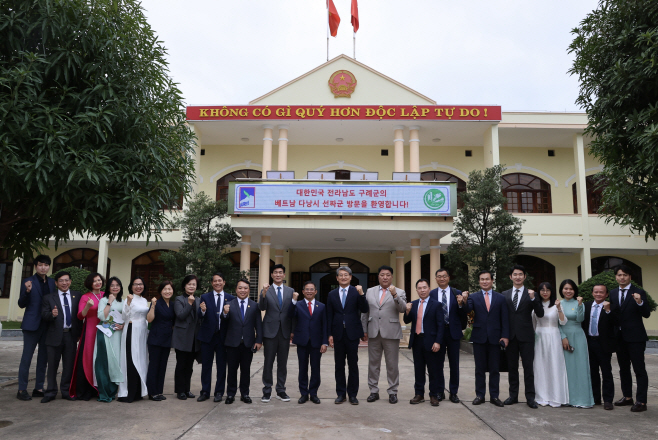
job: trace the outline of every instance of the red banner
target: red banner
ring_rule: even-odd
[[[501,106],[438,106],[431,105],[397,106],[393,105],[365,106],[248,106],[191,106],[186,108],[187,121],[218,120],[291,120],[309,119],[338,120],[344,119],[355,120],[457,120],[472,121],[501,121]]]

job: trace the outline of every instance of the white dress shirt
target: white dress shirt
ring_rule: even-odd
[[[315,299],[314,299],[310,301],[312,310],[314,311],[315,303]],[[307,299],[303,299],[305,300],[306,307],[308,310],[308,306],[309,302]]]
[[[424,333],[424,316],[427,308],[427,304],[429,297],[425,299],[424,300],[419,298],[418,306],[417,311],[417,316],[418,314],[418,308],[419,310],[421,304],[423,305],[421,320],[421,333]],[[418,315],[417,318],[418,320]]]
[[[601,302],[601,304],[596,304],[598,303],[594,302],[592,304],[590,316],[590,325],[588,331],[589,335],[592,336],[599,336],[598,329],[598,324],[600,320],[601,311],[603,310],[603,306]],[[591,324],[594,319],[595,315],[596,317],[597,325],[597,329],[596,334],[593,334],[591,330]]]
[[[70,289],[65,292],[58,290],[58,291],[60,298],[60,302],[62,306],[63,312],[63,328],[71,328],[71,325],[67,325],[66,322],[66,313],[65,308],[67,307],[65,304],[64,297],[66,294],[68,303],[69,313],[71,315],[71,319],[72,321],[73,317],[71,310],[72,298],[71,299]]]
[[[448,286],[444,289],[438,286],[438,292],[437,296],[438,302],[443,304],[443,290],[445,290],[446,298],[446,303],[444,309],[444,313],[449,313],[450,305],[450,294],[451,296],[450,286]]]

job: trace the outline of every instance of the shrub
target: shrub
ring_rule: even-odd
[[[592,277],[579,285],[579,295],[583,297],[585,301],[593,300],[592,291],[595,284],[605,284],[609,291],[619,287],[616,281],[615,276],[612,270],[607,270]],[[652,312],[656,311],[658,305],[651,297],[647,291],[647,296]],[[645,290],[638,284],[632,281],[632,284],[639,288]]]
[[[71,274],[71,283],[70,290],[77,291],[83,294],[87,293],[88,289],[84,285],[85,280],[91,272],[87,270],[76,267],[69,267],[57,271],[53,273],[50,277],[54,279],[56,273],[62,271],[67,272]]]

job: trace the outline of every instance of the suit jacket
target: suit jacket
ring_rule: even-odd
[[[198,351],[201,347],[196,342],[196,338],[200,323],[198,311],[200,303],[200,298],[196,297],[194,302],[191,306],[188,301],[188,295],[184,294],[175,298],[174,305],[174,312],[176,316],[172,341],[172,347],[179,350],[190,352]]]
[[[422,322],[424,337],[424,349],[430,352],[434,343],[442,344],[445,326],[444,321],[443,304],[430,297],[425,305],[426,308]],[[412,349],[416,335],[415,331],[418,317],[418,306],[420,299],[412,301],[412,307],[409,313],[405,313],[404,318],[404,323],[411,323],[411,328],[409,344],[408,348]]]
[[[60,346],[62,342],[65,317],[64,308],[62,304],[57,290],[56,289],[51,294],[45,295],[42,299],[42,307],[41,316],[43,320],[47,322],[46,339],[46,345],[51,346]],[[78,311],[79,301],[82,295],[77,291],[70,290],[70,303],[69,305],[71,317],[71,331],[74,341],[78,341],[81,335],[82,325],[82,320],[78,319]],[[53,317],[52,311],[57,306],[58,313],[58,317]]]
[[[474,343],[480,343],[499,344],[500,338],[509,338],[509,326],[508,309],[505,298],[502,294],[492,291],[490,309],[491,310],[487,311],[484,295],[482,291],[478,291],[468,296],[466,310],[467,314],[474,310],[475,314],[470,341]]]
[[[508,305],[509,327],[509,339],[517,338],[519,342],[534,342],[535,334],[532,318],[532,312],[533,310],[539,319],[544,316],[544,311],[543,306],[538,294],[535,295],[535,300],[531,300],[529,296],[526,287],[518,300],[518,306],[515,310],[513,303],[514,288],[503,292]]]
[[[616,351],[616,328],[618,325],[616,315],[612,310],[612,303],[611,305],[611,312],[607,313],[603,310],[600,311],[598,323],[598,328],[599,342],[607,353],[612,353]],[[584,303],[585,309],[585,320],[581,323],[589,344],[591,336],[589,336],[591,311],[594,301],[588,301]]]
[[[205,302],[207,310],[204,316],[199,305],[197,311],[197,315],[200,321],[197,339],[202,342],[210,343],[217,329],[220,328],[220,339],[224,341],[226,334],[226,330],[224,325],[220,326],[218,320],[218,312],[215,300],[214,291],[212,291],[202,295],[198,304]],[[224,304],[228,303],[235,298],[235,297],[225,292],[224,293]]]
[[[289,308],[292,307],[292,298],[294,289],[285,285],[282,286],[282,307],[279,306],[277,293],[273,284],[268,289],[264,297],[261,292],[258,305],[261,311],[265,311],[265,315],[263,319],[263,337],[268,338],[276,338],[280,327],[284,338],[290,338],[292,324],[289,315]]]
[[[312,316],[309,312],[305,299],[297,300],[297,304],[289,308],[289,314],[293,322],[294,334],[292,343],[301,346],[306,346],[310,341],[312,348],[319,348],[323,345],[328,345],[328,337],[327,326],[326,309],[325,305],[316,300]]]
[[[262,317],[257,303],[250,299],[246,300],[245,307],[245,316],[243,321],[240,308],[240,300],[236,297],[226,304],[230,304],[230,309],[228,315],[224,316],[223,310],[220,315],[222,322],[222,327],[226,326],[226,338],[224,344],[229,347],[238,347],[242,342],[247,347],[252,348],[256,342],[262,344],[263,336]]]
[[[156,302],[154,313],[154,319],[151,323],[147,339],[147,344],[162,347],[171,347],[172,343],[173,329],[176,318],[174,310],[174,304],[167,305],[163,298]]]
[[[626,293],[625,301],[620,307],[619,302],[619,288],[613,289],[610,293],[611,313],[616,313],[619,327],[621,327],[621,336],[618,341],[631,342],[644,342],[648,340],[647,334],[643,322],[643,318],[649,318],[651,313],[650,306],[648,302],[646,293],[631,283],[630,287]],[[639,293],[643,301],[643,305],[639,306],[633,297],[633,293]]]
[[[450,325],[449,330],[449,336],[455,340],[460,340],[463,336],[463,331],[467,325],[467,315],[465,305],[460,308],[455,295],[461,295],[461,291],[450,286],[451,295],[446,298],[450,301],[448,311],[449,321]],[[440,298],[439,295],[441,289],[437,288],[430,291],[429,297],[442,304],[442,293]]]
[[[34,331],[38,330],[42,320],[42,298],[56,289],[55,281],[52,278],[46,277],[48,289],[47,291],[42,291],[39,276],[35,274],[21,281],[20,294],[18,302],[19,307],[26,309],[23,316],[21,326],[21,330]],[[29,293],[26,290],[24,283],[31,280],[32,287]]]
[[[368,312],[369,308],[365,295],[360,295],[354,286],[349,286],[347,292],[345,306],[343,309],[340,293],[340,287],[329,292],[327,299],[327,320],[328,336],[332,336],[335,340],[341,340],[344,334],[350,341],[364,337],[363,327],[360,314]]]
[[[365,294],[369,307],[369,311],[361,316],[364,332],[368,333],[369,337],[375,337],[380,334],[382,338],[389,339],[402,339],[402,333],[399,315],[406,311],[406,293],[400,289],[396,289],[396,299],[386,290],[383,302],[380,305],[379,294],[379,285],[367,290]]]

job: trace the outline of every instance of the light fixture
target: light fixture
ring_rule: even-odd
[[[335,241],[340,242],[346,241],[346,239],[344,238],[334,238]]]
[[[245,137],[244,137],[240,139],[244,142],[250,141],[249,140],[249,138]]]
[[[439,138],[436,138],[432,139],[432,142],[439,142],[442,140]]]
[[[341,138],[336,138],[337,143],[338,142],[341,142],[345,139]]]

